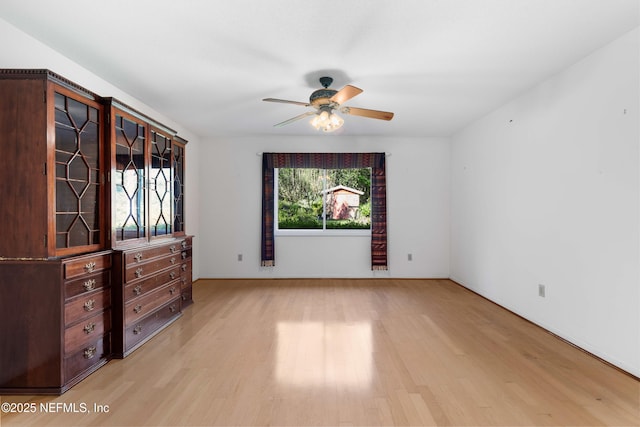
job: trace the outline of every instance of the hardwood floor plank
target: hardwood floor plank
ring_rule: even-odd
[[[275,279],[271,280],[200,280],[193,285],[194,305],[187,309],[183,317],[124,360],[113,360],[62,396],[2,396],[2,401],[36,403],[36,413],[0,413],[1,426],[145,426],[270,425],[293,426],[485,425],[540,426],[573,425],[640,425],[640,383],[526,321],[447,280],[353,279]],[[90,405],[91,412],[44,412],[38,405]],[[94,403],[108,408],[108,412],[93,411]]]

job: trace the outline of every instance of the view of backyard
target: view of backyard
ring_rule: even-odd
[[[279,229],[370,229],[371,207],[370,202],[371,168],[353,169],[335,169],[331,170],[308,168],[280,168],[277,173],[278,185],[277,205]]]

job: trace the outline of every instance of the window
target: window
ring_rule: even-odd
[[[275,267],[275,244],[274,233],[278,221],[275,215],[275,192],[275,171],[280,169],[287,168],[301,169],[312,168],[325,170],[370,168],[370,189],[371,223],[370,227],[371,245],[371,270],[387,270],[387,233],[386,210],[386,166],[385,153],[262,153],[262,220],[261,243],[261,267]]]
[[[371,168],[362,168],[329,169],[311,168],[280,168],[275,170],[275,209],[277,213],[277,230],[371,230]]]

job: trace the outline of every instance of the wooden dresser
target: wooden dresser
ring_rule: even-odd
[[[191,301],[191,237],[185,237],[123,251],[115,251],[114,256],[114,274],[123,283],[115,291],[117,304],[114,308],[114,356],[121,358],[129,354],[175,320],[181,315],[183,303]]]
[[[3,296],[0,300],[0,332],[3,348],[0,352],[0,394],[61,394],[107,362],[111,355],[111,251],[104,251],[87,255],[70,257],[60,260],[22,261],[7,261],[0,263]]]

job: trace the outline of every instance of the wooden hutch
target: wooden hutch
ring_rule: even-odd
[[[191,273],[192,237],[185,234],[184,211],[185,142],[169,128],[111,98],[104,98],[48,70],[0,70],[0,147],[3,153],[0,171],[0,213],[7,224],[0,238],[0,394],[61,394],[114,357],[124,357],[179,317],[191,301]]]

